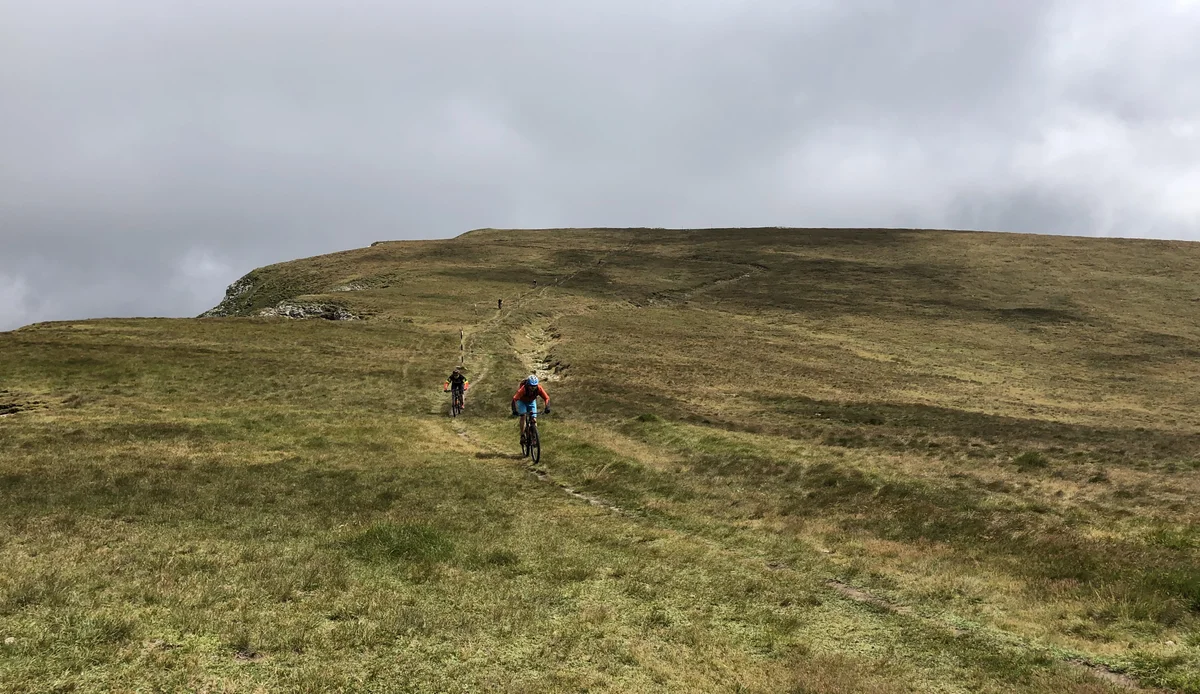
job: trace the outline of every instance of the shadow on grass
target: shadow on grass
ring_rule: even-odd
[[[482,452],[475,452],[475,458],[480,459],[496,459],[517,460],[521,460],[525,458],[525,456],[519,453]]]
[[[948,445],[953,449],[972,449],[970,455],[1013,455],[1040,448],[1049,452],[1082,453],[1091,459],[1112,462],[1192,458],[1200,451],[1200,434],[1171,432],[1137,427],[1104,427],[989,414],[921,404],[828,401],[799,396],[765,395],[756,398],[765,409],[782,415],[779,423],[753,427],[767,432],[821,440],[829,445],[853,448],[881,448],[889,450],[934,449]],[[727,429],[751,429],[734,423],[716,423]]]

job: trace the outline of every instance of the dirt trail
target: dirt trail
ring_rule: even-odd
[[[596,265],[601,264],[613,254],[625,251],[631,248],[633,241],[621,247],[610,250],[599,255],[585,264],[581,264],[570,274],[557,278],[552,282],[529,288],[515,297],[505,298],[506,305],[495,310],[490,317],[466,330],[466,353],[471,354],[476,336],[484,334],[501,325],[504,320],[510,317],[520,308],[527,307],[530,300],[541,297],[551,288],[561,287],[573,279],[581,272]]]
[[[546,469],[527,463],[526,470],[540,481],[557,487],[570,496],[594,506],[600,507],[619,514],[626,514],[625,510],[598,497],[586,494],[554,479]],[[476,457],[483,458],[496,458],[520,460],[527,460],[518,453],[511,453],[499,450],[498,448],[471,435],[464,421],[456,418],[451,421],[451,426],[459,436],[477,449]]]
[[[618,514],[627,515],[625,510],[600,498],[579,491],[570,487],[563,483],[553,479],[546,470],[530,466],[528,469],[530,473],[536,476],[542,481],[557,486],[570,496],[588,503],[608,510]]]
[[[765,266],[751,265],[748,271],[739,275],[716,280],[692,288],[667,291],[649,297],[648,304],[655,305],[688,303],[698,296],[722,287],[738,283],[755,276],[768,270]]]
[[[499,328],[520,309],[529,307],[531,301],[544,296],[548,290],[562,286],[586,269],[602,262],[614,253],[628,248],[633,242],[619,249],[611,250],[596,257],[594,263],[581,264],[571,273],[539,287],[533,287],[508,300],[485,320],[464,331],[465,352],[476,366],[472,379],[472,386],[482,382],[487,378],[494,355],[489,353],[475,353],[477,338]],[[547,382],[559,381],[564,366],[550,362],[550,352],[561,336],[551,327],[560,314],[526,322],[510,336],[515,355],[527,372],[534,373]],[[569,496],[592,505],[620,514],[627,512],[601,498],[584,493],[554,479],[545,468],[528,464],[526,468],[528,472],[542,482],[556,486]],[[477,449],[476,457],[502,458],[526,460],[517,454],[498,450],[495,446],[473,437],[463,419],[451,419],[451,426],[458,435]],[[443,414],[439,405],[438,414]]]
[[[1136,680],[1127,675],[1113,671],[1105,665],[1093,663],[1083,659],[1072,659],[1065,661],[1071,666],[1085,671],[1101,680],[1118,687],[1135,691],[1150,692],[1161,692],[1164,690],[1143,688]]]
[[[683,301],[689,301],[697,295],[709,292],[718,288],[740,282],[750,278],[757,274],[766,271],[766,267],[757,266],[753,266],[751,270],[741,275],[731,278],[717,280],[698,288],[683,293],[681,297]]]
[[[552,358],[551,352],[561,339],[561,335],[555,331],[551,320],[546,319],[527,324],[524,328],[513,333],[512,341],[514,349],[526,372],[536,374],[541,381],[550,382],[561,380],[561,372],[567,367]]]
[[[831,589],[854,601],[875,606],[888,611],[904,615],[913,615],[911,608],[902,605],[898,605],[837,579],[830,579],[825,583]]]

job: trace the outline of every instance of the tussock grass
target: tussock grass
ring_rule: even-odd
[[[453,544],[450,539],[436,529],[418,525],[405,525],[377,524],[356,535],[346,543],[349,550],[354,557],[369,561],[402,561],[414,563],[431,563],[449,558],[453,552]]]

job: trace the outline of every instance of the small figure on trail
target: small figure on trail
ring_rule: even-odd
[[[536,279],[532,281],[532,286],[536,288],[537,284],[537,280]]]
[[[538,413],[537,406],[537,398],[541,397],[545,403],[545,413],[550,413],[548,393],[540,384],[537,375],[531,375],[522,380],[512,400],[511,406],[513,415],[519,415],[519,432],[524,439],[526,414],[536,417]]]
[[[469,381],[463,373],[462,366],[457,366],[453,371],[444,384],[444,388],[443,392],[448,392],[453,391],[454,395],[461,397],[462,409],[465,409],[465,393],[469,388]]]
[[[503,299],[498,299],[498,310],[500,310],[502,309]]]

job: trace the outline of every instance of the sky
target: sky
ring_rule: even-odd
[[[953,228],[1200,240],[1200,0],[505,0],[0,0],[0,331],[43,320],[139,315],[193,316],[220,302],[225,286],[256,266],[393,239],[449,237],[479,227],[635,226],[644,227],[814,226]]]

